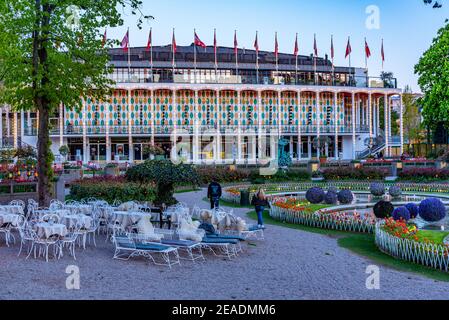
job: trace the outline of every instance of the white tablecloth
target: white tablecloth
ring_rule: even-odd
[[[24,214],[24,210],[23,210],[22,206],[18,205],[1,205],[0,208],[0,212],[3,212],[15,214]]]
[[[81,214],[77,214],[73,215],[69,215],[61,216],[61,218],[60,223],[65,225],[67,228],[71,228],[75,227],[77,222],[80,223],[81,227],[86,229],[90,229],[92,226],[93,220],[91,217]]]
[[[60,217],[71,214],[70,210],[61,209],[57,210],[50,210],[45,209],[41,210],[37,210],[33,213],[40,219],[44,216],[48,214],[55,214],[59,216]]]
[[[69,210],[73,213],[78,214],[91,215],[93,210],[93,207],[90,205],[65,205],[64,208]]]
[[[42,238],[48,238],[53,235],[62,236],[64,236],[68,234],[67,227],[63,224],[53,224],[44,222],[40,222],[35,225],[37,235]]]
[[[122,227],[123,228],[125,228],[131,225],[138,223],[142,218],[143,217],[147,216],[151,218],[151,213],[137,212],[119,211],[115,211],[114,213],[116,218],[115,221],[119,223]]]
[[[4,213],[0,212],[0,226],[7,223],[11,223],[15,228],[18,224],[19,218],[20,216],[17,214],[8,213]]]

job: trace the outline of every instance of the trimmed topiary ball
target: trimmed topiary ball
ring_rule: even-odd
[[[374,215],[377,217],[375,218],[384,219],[389,218],[392,214],[394,210],[394,206],[390,202],[382,200],[378,202],[377,202],[373,209]]]
[[[424,200],[420,203],[419,210],[419,216],[423,219],[428,222],[434,222],[442,220],[446,215],[446,209],[442,201],[436,198],[429,198]]]
[[[419,213],[419,206],[414,203],[409,203],[404,206],[409,210],[410,214],[410,218],[413,219],[417,217]]]
[[[342,204],[351,204],[354,199],[353,193],[349,190],[341,190],[338,194],[338,201]]]
[[[392,214],[393,219],[397,221],[403,220],[406,221],[410,220],[410,213],[408,209],[404,206],[400,206],[402,207],[395,208]]]
[[[324,198],[324,202],[327,204],[332,205],[337,204],[338,198],[337,193],[330,191],[328,191]]]
[[[322,188],[317,187],[313,187],[306,192],[306,200],[313,204],[318,204],[324,201],[325,193]]]
[[[402,190],[397,186],[391,186],[389,189],[389,194],[394,198],[400,197],[402,194]]]
[[[337,194],[339,190],[335,187],[332,186],[328,188],[328,192],[332,192],[336,194]]]
[[[377,197],[383,196],[385,193],[385,185],[382,183],[371,183],[370,188],[370,190],[371,194]]]

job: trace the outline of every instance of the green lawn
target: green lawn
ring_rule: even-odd
[[[401,271],[409,272],[428,277],[435,280],[449,282],[449,274],[444,272],[433,269],[420,265],[396,259],[379,251],[374,242],[374,235],[370,234],[353,233],[315,228],[306,226],[279,222],[279,221],[273,219],[269,216],[268,211],[264,211],[264,222],[268,225],[275,225],[288,228],[335,237],[338,238],[337,242],[340,247],[347,249],[354,253],[373,261],[375,263]],[[257,220],[256,213],[252,211],[247,214],[252,219]],[[439,239],[444,235],[438,235]],[[443,232],[439,232],[437,233],[444,234]]]
[[[429,240],[434,243],[439,244],[443,244],[443,241],[445,237],[449,235],[449,232],[432,231],[424,230],[419,230],[421,231],[417,232],[417,236],[419,241],[423,241],[425,239]]]

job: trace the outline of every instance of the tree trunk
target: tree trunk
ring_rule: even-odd
[[[38,172],[38,195],[39,205],[44,207],[48,207],[50,202],[51,182],[48,175],[50,170],[48,161],[50,149],[49,147],[50,143],[49,134],[49,108],[46,104],[41,102],[38,109],[39,111],[39,119],[38,142],[38,164],[37,168]]]

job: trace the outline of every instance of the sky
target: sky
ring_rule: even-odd
[[[414,92],[420,92],[414,68],[420,57],[430,46],[439,29],[449,17],[449,0],[437,0],[444,5],[441,9],[435,9],[419,0],[275,0],[167,0],[163,1],[143,0],[143,13],[152,15],[156,19],[144,23],[142,31],[136,27],[136,18],[126,11],[124,17],[125,25],[108,31],[108,37],[122,40],[128,26],[130,27],[130,46],[146,46],[149,28],[153,27],[153,45],[166,45],[171,43],[172,31],[175,27],[176,41],[178,45],[191,45],[194,27],[202,41],[209,45],[213,45],[213,32],[216,27],[218,45],[233,47],[234,30],[237,30],[239,47],[253,49],[256,30],[259,34],[259,50],[274,50],[274,34],[278,31],[279,52],[293,53],[295,36],[298,32],[300,55],[310,55],[313,51],[313,38],[316,33],[319,55],[330,54],[330,37],[334,36],[335,64],[339,66],[348,66],[348,60],[344,58],[348,36],[351,36],[352,56],[352,66],[365,67],[364,40],[365,36],[372,54],[368,62],[369,76],[379,76],[382,69],[380,49],[384,38],[385,61],[384,70],[393,72],[401,88],[408,84]]]

